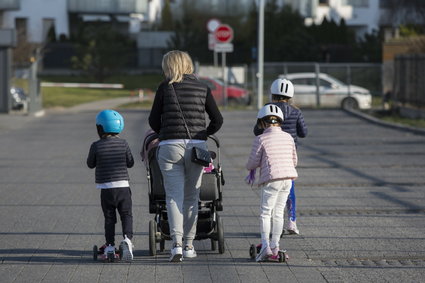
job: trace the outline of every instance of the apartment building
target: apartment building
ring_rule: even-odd
[[[21,36],[25,36],[29,42],[36,43],[43,43],[50,29],[54,27],[57,38],[62,35],[68,37],[74,27],[75,19],[80,19],[84,21],[110,21],[112,17],[119,22],[130,32],[138,32],[143,23],[149,21],[149,3],[156,4],[161,0],[108,0],[98,1],[76,0],[2,0],[0,3],[0,28],[17,30],[17,34]]]

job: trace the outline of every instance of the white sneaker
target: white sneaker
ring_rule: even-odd
[[[133,259],[133,250],[134,246],[129,238],[125,235],[124,241],[123,239],[120,244],[123,255],[122,253],[122,259],[125,261],[132,261]]]
[[[182,249],[181,245],[177,244],[171,249],[171,255],[169,259],[170,262],[181,262],[182,260]]]
[[[193,246],[192,247],[186,246],[185,247],[183,251],[183,257],[189,258],[193,258],[197,257],[196,251],[195,250]]]
[[[295,221],[288,220],[288,222],[286,230],[287,230],[289,234],[296,234],[298,235],[299,233],[299,229],[298,231],[297,225]]]

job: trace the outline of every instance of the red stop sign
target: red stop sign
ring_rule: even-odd
[[[225,24],[220,24],[216,29],[214,33],[217,43],[228,43],[232,41],[233,37],[233,30],[229,25]]]

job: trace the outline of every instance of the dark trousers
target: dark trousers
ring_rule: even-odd
[[[116,209],[120,215],[122,226],[123,236],[126,235],[130,239],[132,239],[133,233],[133,227],[132,204],[131,191],[129,187],[123,188],[101,189],[101,204],[104,215],[105,221],[104,225],[105,231],[106,245],[115,245],[115,225],[117,222]]]

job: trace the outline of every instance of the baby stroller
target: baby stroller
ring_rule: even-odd
[[[215,251],[218,244],[218,252],[221,254],[225,252],[223,223],[217,211],[223,211],[222,200],[222,187],[224,184],[224,179],[220,164],[220,142],[216,136],[212,135],[207,138],[215,145],[216,152],[209,150],[213,159],[209,167],[204,169],[200,193],[200,198],[198,215],[197,230],[195,240],[211,239],[211,250]],[[148,184],[149,204],[149,213],[155,215],[154,220],[150,220],[149,225],[149,250],[151,257],[157,254],[157,243],[159,243],[159,251],[163,253],[165,246],[165,240],[171,240],[168,221],[166,203],[165,192],[162,179],[162,175],[156,157],[156,151],[158,143],[158,135],[152,131],[148,131],[144,140],[141,155],[146,167]]]

